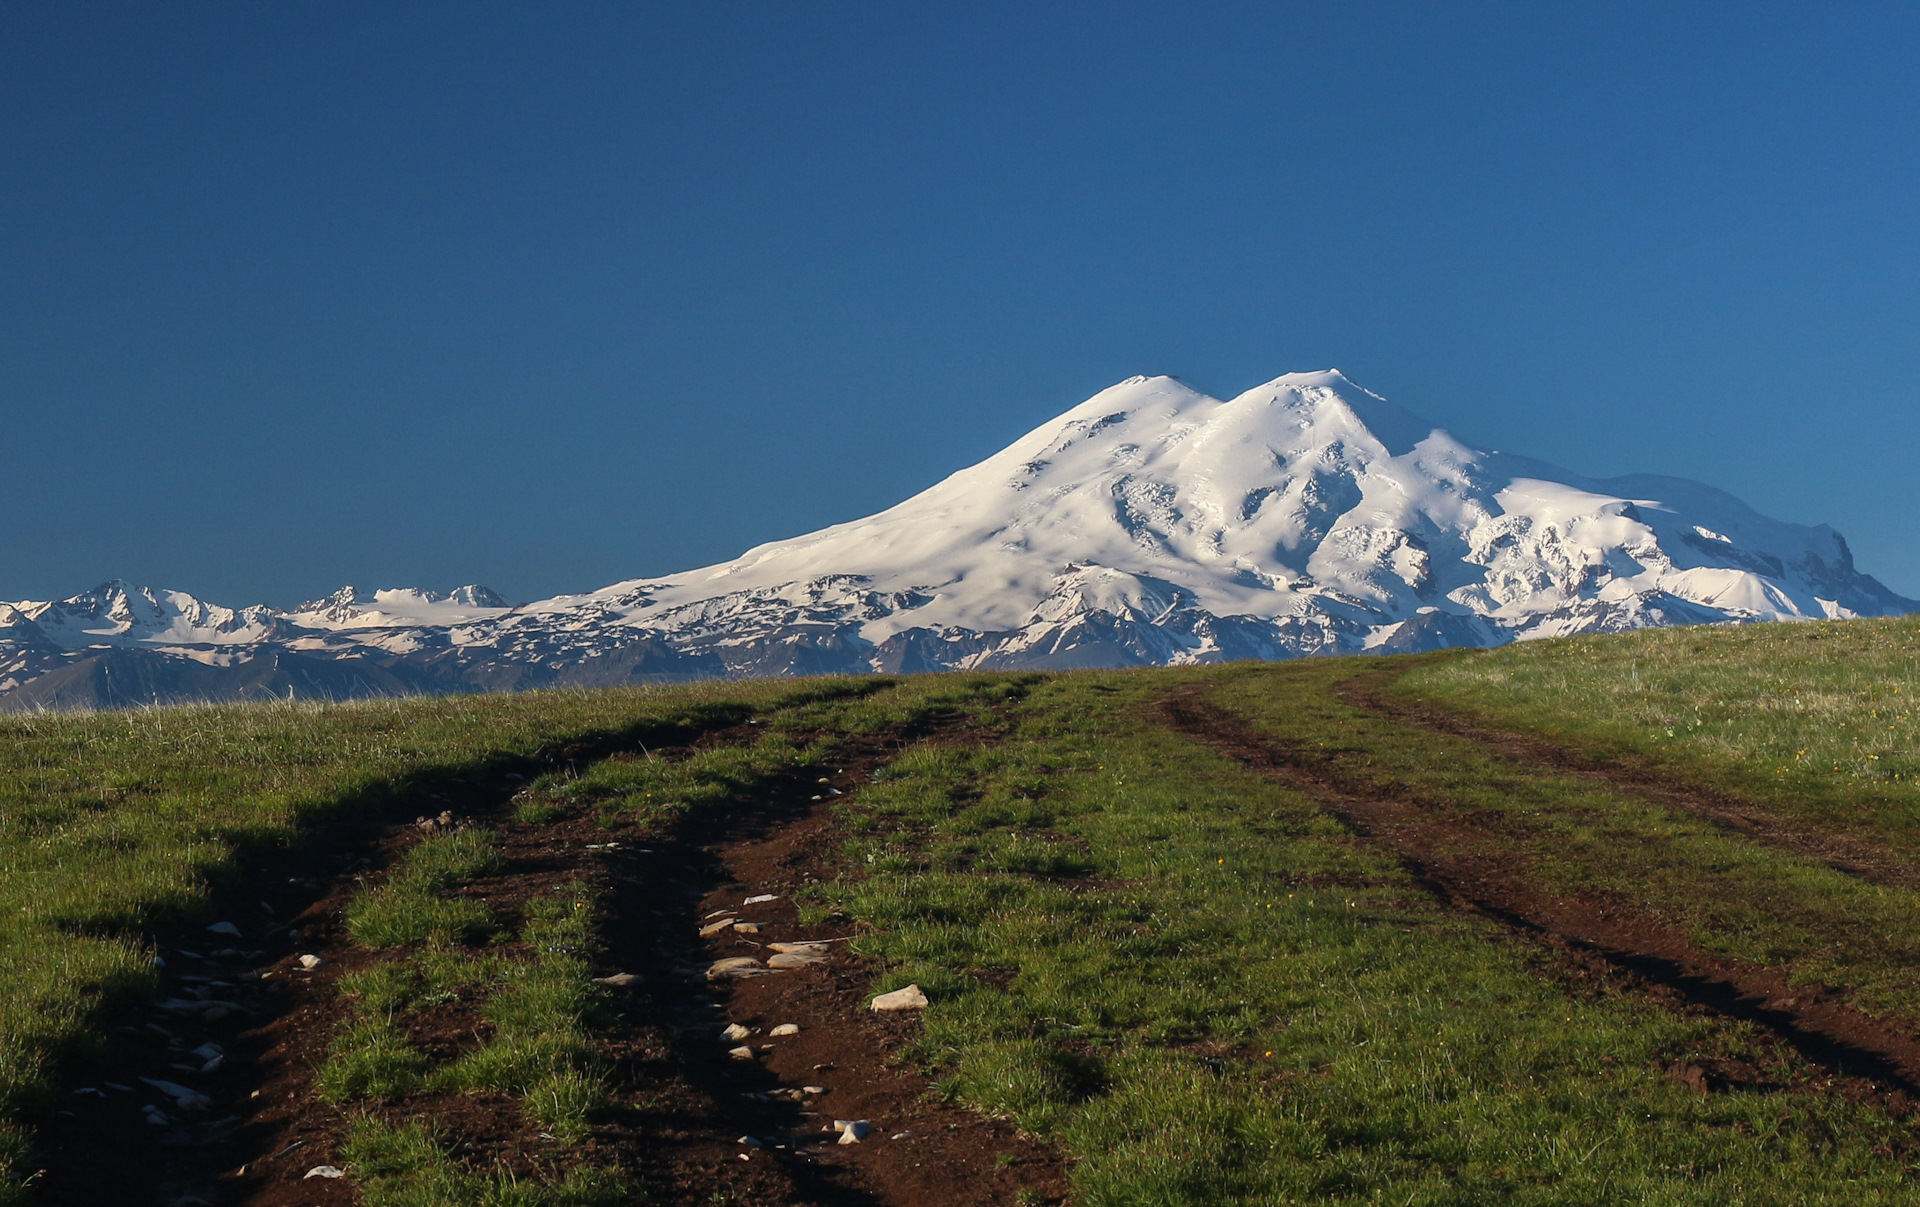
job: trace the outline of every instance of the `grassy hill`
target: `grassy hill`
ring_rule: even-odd
[[[1116,672],[779,681],[656,690],[21,717],[0,723],[0,1202],[365,1202],[369,1204],[920,1201],[1138,1203],[1902,1203],[1912,1201],[1920,1059],[1920,760],[1912,745],[1920,623],[1898,620],[1661,631],[1436,655]],[[913,984],[930,1000],[924,1011],[874,1016],[868,998]],[[833,1118],[870,1117],[872,1137],[834,1145]],[[797,967],[764,972],[774,942],[796,949]],[[129,1198],[125,1168],[158,1172]],[[743,980],[713,966],[758,960]]]

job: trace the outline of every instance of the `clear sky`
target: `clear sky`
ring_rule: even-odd
[[[0,599],[49,598],[117,576],[231,603],[293,603],[338,587],[485,583],[521,600],[687,568],[892,504],[1124,376],[1167,372],[1224,397],[1286,371],[1332,367],[1469,440],[1598,475],[1658,471],[1713,482],[1778,518],[1837,526],[1868,573],[1919,596],[1920,5],[1726,4],[521,3],[153,2],[0,6]]]

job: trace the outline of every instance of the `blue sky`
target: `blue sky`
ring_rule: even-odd
[[[1920,8],[1896,5],[1010,4],[13,4],[0,9],[0,481],[0,599],[65,596],[114,575],[232,602],[292,603],[340,586],[488,584],[523,599],[685,568],[894,503],[1121,377],[1164,371],[1223,397],[1287,371],[1331,366],[1469,440],[1599,475],[1656,471],[1713,482],[1781,519],[1834,524],[1871,574],[1920,596],[1920,411]]]

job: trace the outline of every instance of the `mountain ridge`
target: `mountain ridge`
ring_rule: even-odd
[[[1783,524],[1713,486],[1652,474],[1593,479],[1520,455],[1479,450],[1329,369],[1286,375],[1224,400],[1167,377],[1134,377],[1103,390],[980,461],[877,514],[754,547],[731,561],[515,606],[483,587],[338,592],[291,610],[222,608],[182,593],[111,583],[68,600],[0,605],[0,709],[86,706],[79,671],[34,689],[51,671],[123,648],[212,668],[209,651],[227,650],[227,679],[181,665],[181,694],[168,696],[158,662],[138,674],[151,699],[236,697],[498,690],[750,675],[1179,663],[1437,648],[1663,625],[1879,615],[1920,609],[1855,568],[1845,540],[1828,526]],[[270,675],[240,670],[246,654],[288,654]]]

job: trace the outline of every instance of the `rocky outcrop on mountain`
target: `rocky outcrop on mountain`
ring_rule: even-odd
[[[477,585],[446,592],[348,589],[291,610],[220,608],[183,593],[111,583],[64,601],[0,604],[0,709],[115,707],[164,700],[333,697],[668,682],[717,677],[1168,664],[1419,650],[1664,625],[1880,615],[1920,609],[1856,569],[1844,539],[1830,529],[1779,523],[1702,484],[1647,475],[1596,481],[1526,458],[1476,450],[1331,371],[1289,375],[1223,402],[1166,377],[1133,379],[1104,391],[988,458],[883,513],[751,550],[721,565],[518,606]]]

